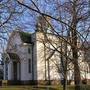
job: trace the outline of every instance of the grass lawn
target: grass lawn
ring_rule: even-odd
[[[58,86],[37,86],[39,87],[35,86],[4,86],[2,87],[1,85],[0,90],[62,90],[62,87]],[[90,90],[90,85],[85,86],[84,84],[83,87],[81,90]],[[74,87],[72,86],[68,86],[68,90],[74,90]]]

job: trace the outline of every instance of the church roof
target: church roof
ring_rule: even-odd
[[[31,34],[29,33],[20,31],[19,33],[22,41],[25,43],[32,43],[31,36]]]

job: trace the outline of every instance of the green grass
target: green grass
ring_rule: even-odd
[[[63,90],[61,86],[37,86],[39,87],[35,86],[4,86],[2,87],[1,85],[0,90]],[[82,90],[90,90],[90,85],[85,86],[84,84],[81,89]],[[68,86],[68,89],[66,90],[74,90],[74,86]]]

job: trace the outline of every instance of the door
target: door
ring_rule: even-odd
[[[13,62],[13,79],[16,80],[17,80],[17,62]]]

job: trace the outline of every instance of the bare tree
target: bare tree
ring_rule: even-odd
[[[11,31],[12,31],[16,28],[18,27],[22,28],[20,27],[24,28],[24,24],[23,27],[21,25],[22,21],[20,17],[24,16],[23,15],[24,10],[25,12],[24,8],[19,5],[17,7],[17,2],[13,0],[0,0],[0,47],[1,47],[0,51],[0,55],[2,55],[3,51],[5,50],[8,38],[9,35]]]
[[[61,0],[54,0],[50,2],[48,1],[50,0],[44,0],[46,1],[46,5],[50,5],[50,3],[53,4],[53,11],[47,12],[43,12],[40,8],[40,6],[37,6],[36,2],[31,0],[30,0],[30,4],[33,4],[34,7],[29,6],[31,5],[26,4],[26,1],[25,0],[21,1],[23,0],[17,0],[18,4],[41,15],[45,18],[45,16],[47,16],[52,19],[53,25],[48,22],[48,20],[46,20],[52,29],[51,32],[52,32],[58,36],[58,38],[62,38],[63,40],[64,41],[71,46],[72,54],[72,62],[74,66],[74,76],[75,86],[75,90],[80,90],[81,80],[80,71],[78,63],[78,52],[80,49],[81,48],[85,48],[83,44],[83,43],[87,42],[88,38],[90,38],[89,36],[90,32],[90,21],[89,23],[90,18],[88,12],[88,4],[89,0],[85,1],[87,0],[70,0],[58,2]],[[68,36],[69,40],[66,40],[66,39],[62,37],[61,32],[61,24],[63,24],[64,28],[63,27],[64,31],[64,35],[66,35],[66,32],[69,31],[69,35]],[[78,46],[78,40],[80,44],[81,44],[83,45]],[[46,37],[45,33],[44,31],[44,34]],[[52,46],[55,48],[53,45]],[[66,55],[65,57],[67,57]],[[56,26],[58,27],[55,27]],[[58,49],[57,50],[58,52]]]

